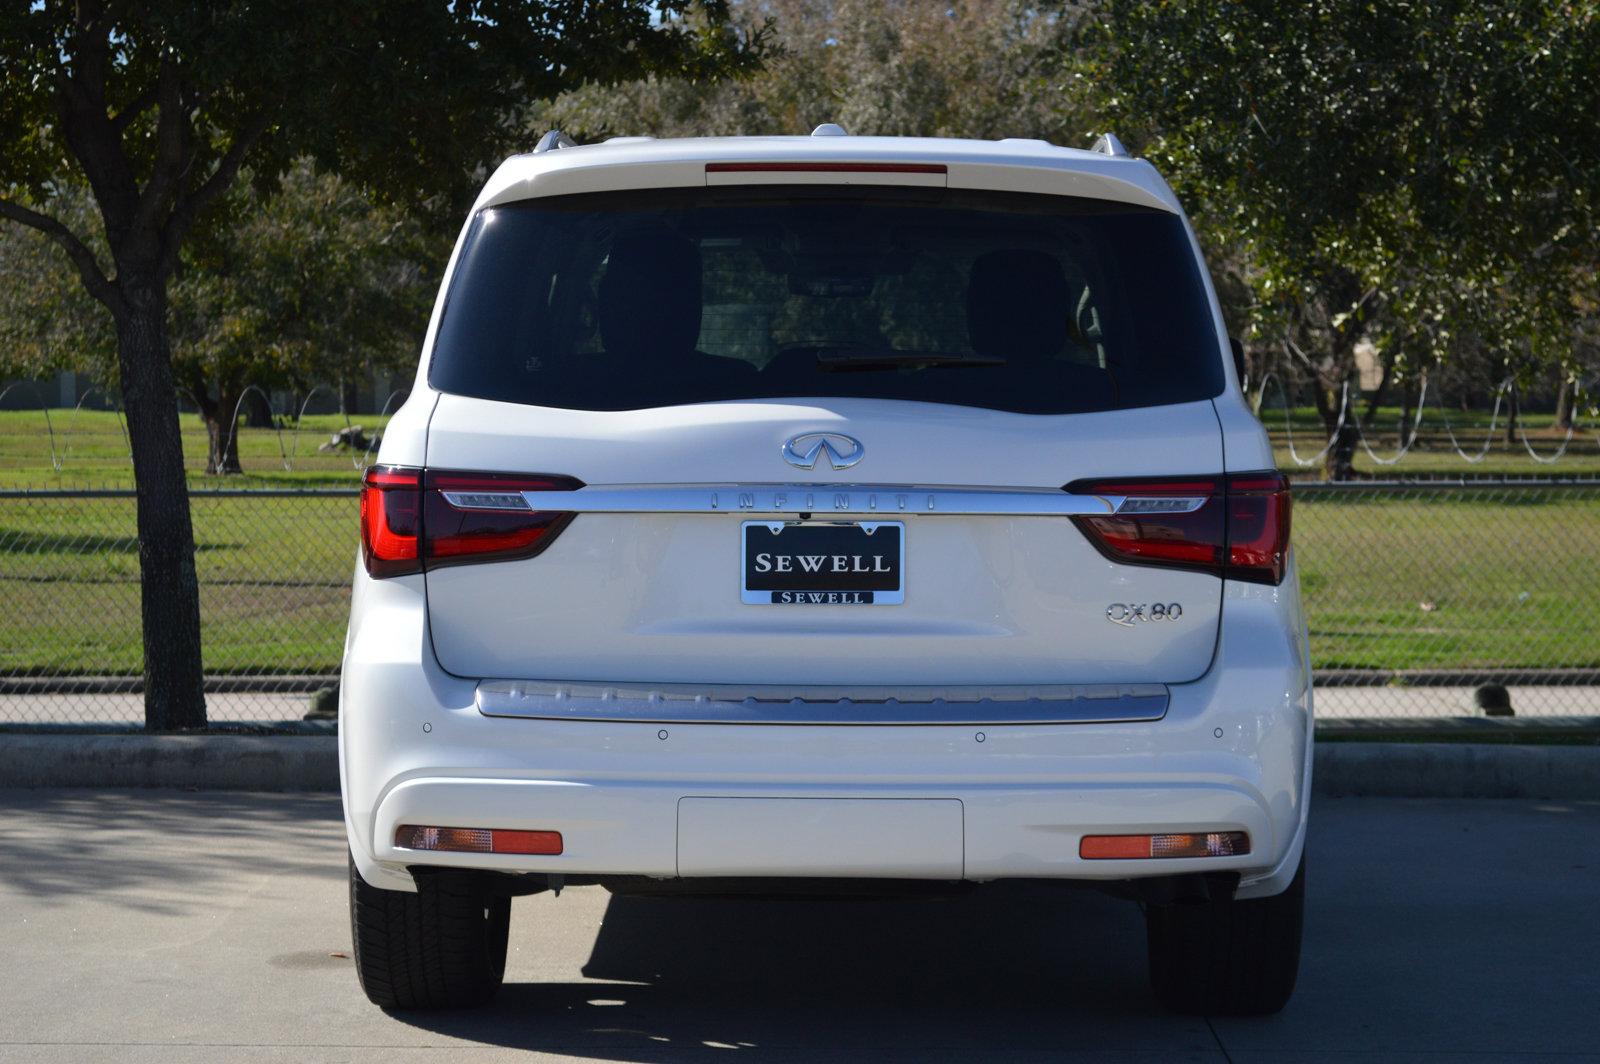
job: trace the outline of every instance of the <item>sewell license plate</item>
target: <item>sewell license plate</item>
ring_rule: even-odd
[[[814,522],[746,521],[742,527],[742,601],[747,604],[799,605],[891,605],[904,603],[904,524],[900,522]]]

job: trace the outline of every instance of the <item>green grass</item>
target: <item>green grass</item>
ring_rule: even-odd
[[[193,503],[206,665],[210,672],[325,672],[337,669],[349,607],[349,586],[356,550],[356,500],[352,497],[252,498],[196,498]],[[141,659],[137,545],[131,500],[120,498],[0,500],[0,591],[7,612],[0,622],[0,674],[137,674]]]
[[[1296,502],[1294,535],[1309,612],[1313,660],[1316,667],[1390,669],[1600,667],[1600,490],[1539,495],[1545,502],[1509,501],[1522,496],[1452,493],[1431,501],[1323,494]],[[332,671],[341,653],[357,539],[354,497],[200,498],[194,500],[207,669],[215,673]],[[131,500],[126,499],[0,499],[0,674],[137,674],[141,660],[136,551]]]
[[[119,415],[111,412],[62,410],[42,411],[0,411],[0,488],[76,488],[131,487],[133,483],[131,462]],[[363,454],[347,451],[324,453],[317,449],[346,424],[343,415],[313,415],[301,419],[298,429],[240,428],[239,449],[243,474],[220,476],[206,474],[207,434],[200,416],[186,413],[179,418],[189,482],[191,488],[308,487],[354,485],[359,479]],[[354,415],[349,420],[371,435],[386,426],[388,417]]]
[[[1434,669],[1600,667],[1600,509],[1600,490],[1540,493],[1536,502],[1514,494],[1451,493],[1433,501],[1323,495],[1296,501],[1294,535],[1309,618],[1313,664],[1319,668]]]

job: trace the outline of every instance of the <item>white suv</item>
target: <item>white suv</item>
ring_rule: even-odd
[[[1287,1002],[1298,968],[1312,719],[1307,640],[1289,539],[1290,499],[1266,436],[1244,400],[1202,256],[1174,195],[1152,167],[1106,137],[1090,152],[1038,142],[851,137],[825,126],[812,136],[620,141],[578,148],[556,133],[499,168],[478,199],[447,269],[410,399],[389,425],[362,494],[362,543],[343,667],[340,743],[356,965],[369,998],[392,1009],[482,1003],[503,979],[511,896],[597,882],[617,891],[904,890],[908,883],[1041,879],[1102,888],[1144,903],[1153,987],[1171,1008],[1210,1012],[1271,1012]]]

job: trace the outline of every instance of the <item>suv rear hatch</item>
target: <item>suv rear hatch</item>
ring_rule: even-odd
[[[433,646],[444,669],[463,676],[617,683],[981,687],[1184,682],[1206,671],[1216,643],[1226,552],[1222,436],[1210,399],[1222,390],[1221,350],[1196,259],[1180,218],[1162,211],[1106,201],[951,190],[771,186],[553,196],[480,211],[461,251],[429,368],[440,395],[429,425],[426,466],[440,478],[423,510],[428,538],[454,546],[423,549]],[[535,539],[508,553],[495,531],[519,520],[539,525]],[[529,482],[449,478],[451,473],[540,474]]]

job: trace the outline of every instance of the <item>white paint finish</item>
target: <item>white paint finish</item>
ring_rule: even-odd
[[[1054,489],[1079,478],[1217,472],[1222,466],[1221,441],[1213,403],[1205,401],[1123,411],[1054,415],[1036,415],[927,403],[851,398],[803,398],[720,402],[616,412],[567,410],[441,394],[428,428],[428,464],[438,468],[565,474],[591,485],[784,483],[821,485],[869,483],[937,486]],[[843,432],[863,442],[866,456],[843,474],[826,467],[803,471],[783,461],[782,444],[793,435],[809,432]]]
[[[563,854],[542,859],[545,869],[570,868],[590,873],[674,875],[674,802],[655,793],[656,801],[642,803],[633,788],[597,787],[580,781],[423,778],[406,780],[387,792],[375,812],[374,851],[379,860],[406,864],[420,859],[432,864],[514,868],[527,860],[506,855],[422,854],[393,846],[398,826],[405,825],[559,831],[563,839]]]
[[[429,863],[552,871],[668,874],[676,865],[680,800],[772,798],[779,829],[794,821],[788,799],[960,803],[965,826],[965,876],[1125,877],[1171,873],[1172,862],[1080,862],[1075,843],[1086,832],[1249,830],[1255,850],[1246,857],[1184,861],[1185,870],[1239,869],[1247,897],[1281,891],[1305,842],[1312,698],[1296,572],[1278,589],[1106,562],[1065,517],[907,517],[907,604],[879,609],[822,608],[784,613],[738,603],[738,515],[584,514],[540,558],[373,583],[358,569],[345,666],[340,740],[347,829],[358,867],[368,880],[404,890],[411,880],[387,839],[399,821],[563,830],[581,847],[559,857],[437,855]],[[839,483],[1046,490],[1083,478],[1212,473],[1271,467],[1271,449],[1232,376],[1218,401],[1125,412],[1047,417],[922,404],[804,398],[612,413],[567,411],[437,395],[424,380],[440,299],[413,397],[385,435],[384,461],[433,467],[569,474],[598,487],[767,483],[820,491]],[[1163,720],[1109,724],[956,726],[653,724],[488,718],[474,707],[475,676],[564,681],[780,685],[898,684],[973,688],[1146,679],[1173,685]],[[943,162],[950,186],[1093,196],[1180,210],[1170,190],[1146,162],[1027,143],[836,137],[618,143],[510,159],[486,185],[477,207],[536,196],[595,190],[703,185],[707,160]],[[834,430],[862,439],[867,457],[847,474],[792,469],[779,455],[787,437]],[[726,852],[752,840],[749,826],[731,812],[696,822],[696,867],[776,869]],[[1187,624],[1122,629],[1103,619],[1112,601],[1182,601]],[[828,874],[818,858],[783,866],[783,874]],[[1211,293],[1219,357],[1228,362],[1219,309]]]
[[[1075,837],[1090,831],[1249,830],[1257,844],[1251,856],[1186,862],[1186,867],[1242,869],[1247,893],[1282,890],[1304,838],[1311,715],[1303,639],[1284,625],[1298,610],[1298,595],[1254,585],[1228,585],[1222,637],[1212,669],[1194,683],[1174,685],[1166,718],[1151,723],[962,727],[675,725],[568,722],[484,717],[473,706],[473,684],[446,676],[420,641],[427,634],[413,580],[372,582],[362,574],[356,592],[367,614],[354,631],[345,667],[340,737],[347,825],[358,866],[369,880],[396,888],[409,881],[394,853],[373,848],[398,821],[380,808],[391,793],[410,783],[414,818],[430,815],[429,795],[449,795],[436,809],[473,825],[564,828],[555,804],[532,807],[515,795],[556,796],[588,833],[599,820],[615,827],[584,841],[597,868],[659,869],[680,797],[955,798],[963,803],[968,827],[967,876],[1049,875],[1070,878],[1163,874],[1171,864],[1077,862]],[[436,856],[429,863],[583,872],[565,858]]]
[[[636,188],[687,187],[707,184],[707,162],[836,162],[929,163],[947,166],[949,187],[1087,196],[1177,210],[1176,200],[1152,167],[1141,159],[1111,157],[1034,141],[989,141],[899,137],[778,137],[668,139],[591,145],[508,158],[487,182],[473,210],[537,196]],[[870,174],[795,174],[789,183],[852,183],[870,179]],[[771,182],[770,173],[712,175],[720,181],[743,177],[746,183]],[[909,175],[894,184],[926,182],[930,175]]]
[[[721,798],[685,797],[677,803],[677,873],[681,876],[775,876],[932,879],[957,880],[963,878],[963,835],[962,802],[948,799],[895,799],[748,797]]]
[[[1251,410],[1236,386],[1231,387],[1214,401],[1219,423],[1223,431],[1226,467],[1231,473],[1276,468],[1276,461],[1267,431]]]
[[[436,651],[446,670],[465,677],[647,682],[946,684],[1181,682],[1203,673],[1213,651],[1222,582],[1206,573],[1112,564],[1066,518],[907,516],[905,603],[894,606],[757,606],[740,602],[740,521],[762,513],[580,515],[541,556],[524,561],[442,568],[426,576]],[[1052,416],[858,399],[730,402],[627,412],[584,412],[531,407],[442,395],[429,430],[428,465],[437,468],[555,473],[578,477],[597,491],[616,486],[787,482],[826,501],[844,475],[853,484],[1058,489],[1076,478],[1212,472],[1223,466],[1217,421],[1209,401],[1139,411]],[[838,431],[862,441],[866,456],[846,473],[796,469],[781,458],[784,440],[809,431]],[[1180,620],[1124,627],[1105,620],[1110,603],[1182,603]]]
[[[785,684],[1057,684],[1185,681],[1202,674],[1212,657],[1223,582],[1208,574],[1112,564],[1066,518],[920,517],[907,519],[905,602],[897,606],[757,606],[741,602],[739,515],[585,515],[578,517],[545,553],[526,561],[451,567],[427,574],[434,647],[446,670],[465,677],[641,682]],[[1182,602],[1179,620],[1123,627],[1105,619],[1109,602]]]

